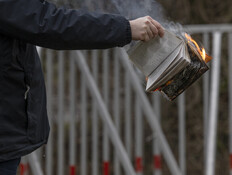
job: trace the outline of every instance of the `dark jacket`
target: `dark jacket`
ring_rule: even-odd
[[[44,80],[39,58],[36,49],[34,45],[54,49],[100,49],[118,46],[123,46],[131,41],[131,31],[129,23],[124,17],[118,15],[100,14],[90,13],[62,8],[57,8],[52,4],[45,1],[35,0],[0,0],[0,162],[16,158],[28,154],[47,142],[49,131],[49,127],[46,108],[46,97]]]

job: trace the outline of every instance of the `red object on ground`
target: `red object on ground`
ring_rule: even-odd
[[[103,162],[103,175],[109,175],[109,162]]]
[[[75,175],[76,173],[76,167],[74,166],[70,166],[70,175]]]
[[[157,169],[161,169],[161,156],[159,155],[155,155],[154,158],[154,168]]]
[[[143,168],[142,163],[142,157],[137,157],[136,160],[135,164],[136,162],[136,167],[135,165],[136,169],[136,172],[142,172]]]
[[[23,175],[27,172],[29,165],[27,164],[20,163],[20,175]]]

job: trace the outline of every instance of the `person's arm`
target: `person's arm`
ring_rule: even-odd
[[[83,11],[63,8],[57,8],[54,4],[41,0],[0,0],[0,34],[8,35],[8,36],[23,40],[29,43],[40,46],[55,49],[100,49],[126,45],[133,39],[137,40],[138,39],[146,41],[149,40],[145,33],[152,28],[148,22],[147,17],[140,18],[129,22],[129,21],[120,15],[88,13]]]
[[[119,15],[103,14],[89,13],[77,10],[62,8],[56,8],[55,5],[45,1],[35,0],[0,0],[0,34],[8,35],[8,36],[20,39],[32,44],[53,49],[100,49],[127,45],[131,40],[131,30],[129,21],[123,17]]]

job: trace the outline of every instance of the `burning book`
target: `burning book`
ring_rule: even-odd
[[[167,99],[173,100],[184,91],[203,74],[210,68],[205,64],[213,58],[207,55],[204,48],[200,48],[196,42],[186,33],[184,37],[180,37],[166,30],[163,37],[158,37],[148,42],[139,42],[129,51],[129,55],[131,60],[143,73],[147,78],[146,92],[151,92],[159,90],[169,98]]]

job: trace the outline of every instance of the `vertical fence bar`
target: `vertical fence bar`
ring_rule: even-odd
[[[140,98],[137,96],[136,95],[135,108],[135,126],[135,152],[136,156],[135,161],[135,167],[137,175],[142,175],[143,168],[142,151],[142,142],[143,144],[142,137],[143,134],[142,129],[143,131],[142,124],[142,114],[140,102]]]
[[[154,161],[153,159],[154,163],[154,168],[153,175],[161,175],[162,171],[161,173],[161,165],[162,167],[161,160],[161,153],[160,149],[159,140],[155,137],[156,133],[154,131],[153,133],[153,137],[156,139],[153,139],[153,149]],[[160,94],[156,93],[153,95],[153,99],[154,109],[157,116],[157,120],[158,120],[160,124],[161,122],[160,123],[161,118],[161,111],[160,98]]]
[[[179,96],[178,101],[178,113],[179,119],[179,162],[181,171],[183,175],[187,174],[186,173],[186,144],[185,146],[186,141],[185,136],[186,138],[185,129],[185,97],[185,93],[183,93]]]
[[[28,157],[30,166],[33,174],[38,175],[44,175],[44,173],[43,173],[41,165],[38,159],[38,157],[36,153],[35,152],[31,153]]]
[[[87,175],[87,97],[86,80],[85,76],[82,72],[81,77],[81,175]]]
[[[210,74],[208,70],[204,75],[203,78],[203,102],[204,110],[203,108],[204,112],[203,114],[204,120],[203,119],[204,124],[203,122],[204,128],[204,163],[206,160],[206,151],[207,135],[208,120],[209,110],[209,80],[210,76],[209,76]],[[209,41],[210,37],[209,39],[209,33],[204,33],[203,36],[203,43],[206,50],[209,50],[210,46],[208,45],[210,44]]]
[[[131,114],[131,89],[129,76],[128,72],[125,72],[125,139],[126,149],[128,153],[129,158],[131,159],[132,153],[131,144],[132,136],[132,132],[131,119],[132,121]]]
[[[168,166],[169,167],[172,174],[175,175],[180,175],[182,174],[172,153],[165,136],[157,119],[156,115],[152,109],[151,105],[146,96],[145,97],[144,89],[142,89],[141,85],[133,68],[130,62],[129,63],[129,59],[128,55],[124,49],[120,49],[120,57],[122,60],[124,68],[127,70],[130,75],[131,79],[130,79],[134,89],[139,96],[140,98],[141,104],[143,107],[143,111],[145,114],[147,120],[153,131],[156,132],[158,138],[160,143],[160,147],[161,149]]]
[[[120,137],[120,117],[119,96],[119,90],[120,86],[119,79],[119,60],[117,52],[119,50],[115,49],[114,50],[114,106],[113,110],[114,114],[114,119],[115,125],[119,135]],[[114,171],[115,175],[121,175],[120,170],[119,162],[117,152],[115,149],[114,156]]]
[[[58,95],[58,146],[58,175],[63,175],[64,171],[64,123],[63,125],[64,121],[64,52],[59,52],[58,57]]]
[[[212,62],[212,74],[210,102],[209,121],[208,131],[207,133],[208,137],[207,144],[207,148],[206,171],[206,175],[214,175],[215,171],[215,167],[216,143],[217,123],[217,119],[219,94],[219,90],[220,70],[220,66],[221,46],[221,41],[222,33],[218,32],[214,32],[213,35],[213,58],[214,58]]]
[[[106,108],[108,108],[109,98],[109,75],[109,50],[104,50],[103,55],[103,80],[104,78],[103,87],[103,96],[105,103]],[[103,132],[104,137],[103,140],[103,175],[109,175],[110,164],[109,161],[109,141],[107,133],[107,125],[105,124],[102,126],[104,127]]]
[[[232,175],[232,48],[231,50],[232,46],[232,33],[229,33],[228,39],[229,39],[228,51],[229,59],[229,69],[228,67],[229,73],[229,143],[230,159],[230,175]]]
[[[117,150],[119,159],[121,162],[123,167],[126,172],[127,175],[134,175],[136,174],[124,148],[117,131],[114,124],[113,123],[110,115],[108,111],[97,87],[92,76],[86,63],[83,55],[80,51],[76,51],[78,58],[75,59],[79,68],[84,76],[88,79],[88,87],[91,91],[90,92],[93,97],[97,100],[97,104],[99,109],[99,113],[102,115],[99,115],[106,125],[107,127],[107,131],[113,144],[115,149]]]
[[[70,168],[69,166],[70,175],[75,175],[76,173],[75,161],[76,153],[76,130],[75,109],[75,91],[76,87],[75,84],[76,80],[75,71],[74,53],[69,52],[71,53],[71,55],[69,61],[70,74],[69,79],[69,97],[70,105],[69,103],[70,109],[69,107],[70,115],[70,128],[69,133],[70,131],[69,143],[70,148],[69,153],[70,153],[69,158],[69,162]]]
[[[39,56],[41,60],[41,58],[42,48],[38,46],[36,48]]]
[[[52,88],[53,80],[53,72],[52,55],[51,50],[46,50],[46,63],[47,81],[47,110],[50,126],[50,133],[48,142],[46,148],[46,175],[52,175],[53,173],[53,154],[52,156],[53,148],[53,119],[52,121],[53,112],[52,108],[53,104],[52,100],[53,94]]]
[[[92,150],[92,166],[93,164],[92,171],[92,175],[98,175],[98,113],[96,101],[94,98],[92,101],[92,135],[93,139]],[[95,80],[97,86],[98,78],[98,51],[94,50],[93,52],[92,50],[92,64],[93,76]]]

